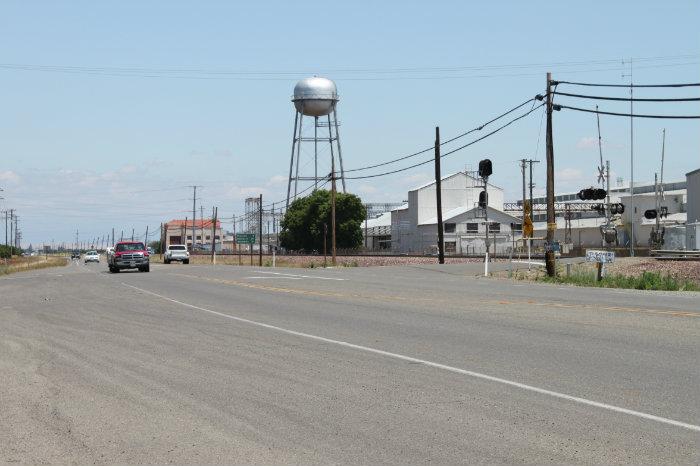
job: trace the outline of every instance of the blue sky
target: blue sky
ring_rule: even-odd
[[[634,81],[640,83],[696,82],[700,76],[700,1],[539,2],[97,2],[50,2],[4,1],[0,6],[0,183],[3,190],[0,209],[17,208],[25,244],[71,240],[77,227],[83,238],[100,237],[112,230],[141,233],[191,209],[191,184],[200,185],[206,213],[216,204],[224,217],[242,213],[244,197],[263,193],[266,202],[284,198],[294,115],[290,97],[296,80],[316,73],[336,80],[341,98],[338,108],[345,165],[349,169],[397,157],[430,146],[438,124],[444,139],[471,128],[544,90],[546,70],[561,80],[625,83],[623,58],[634,57]],[[443,173],[474,167],[486,155],[494,161],[493,183],[504,187],[509,200],[519,196],[520,172],[517,160],[524,157],[544,158],[544,126],[540,132],[541,110],[497,135],[443,160]],[[683,179],[685,173],[700,166],[700,121],[635,120],[635,180],[651,180],[659,167],[661,129],[667,128],[666,179]],[[554,115],[556,191],[572,191],[594,183],[598,157],[595,115],[563,111]],[[430,165],[388,177],[348,183],[350,190],[369,202],[403,201],[409,188],[432,178]],[[610,159],[614,175],[629,180],[629,118],[601,117],[605,159]],[[638,113],[700,114],[700,105],[696,103],[637,105]],[[698,96],[699,89],[639,91],[639,96]],[[570,91],[625,96],[627,90],[569,88]],[[535,172],[536,191],[544,187],[544,163]],[[625,112],[628,104],[602,103],[601,108]],[[579,106],[594,108],[595,101],[568,101]]]

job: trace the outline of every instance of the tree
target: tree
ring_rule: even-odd
[[[158,253],[162,253],[164,251],[161,251],[161,241],[159,240],[153,240],[155,241],[150,241],[147,246],[151,247],[154,251]]]
[[[327,248],[331,246],[331,192],[326,190],[317,190],[309,196],[295,200],[289,207],[281,223],[280,244],[289,250],[322,251],[324,240],[324,224],[327,224]],[[350,249],[359,247],[362,243],[362,233],[361,224],[365,220],[366,210],[359,197],[353,194],[336,193],[336,247]]]

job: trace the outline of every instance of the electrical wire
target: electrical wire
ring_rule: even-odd
[[[661,115],[639,114],[620,113],[614,112],[610,112],[595,110],[573,107],[562,105],[557,104],[556,107],[563,109],[568,109],[577,111],[607,115],[628,117],[641,118],[664,119],[700,119],[700,115]]]
[[[617,84],[588,83],[564,81],[552,81],[552,84],[564,84],[580,86],[599,87],[616,87],[627,88],[631,87],[636,88],[670,88],[693,87],[700,87],[700,83],[687,83],[665,84]]]
[[[596,100],[622,101],[649,102],[681,102],[700,101],[700,97],[666,98],[624,98],[618,97],[596,96],[576,94],[561,92],[555,92],[552,94],[564,96]]]
[[[440,156],[441,159],[445,157],[472,145],[495,134],[523,118],[529,115],[537,109],[546,103],[542,103],[539,105],[535,106],[523,114],[511,120],[505,124],[486,134],[468,143],[451,150],[445,153]],[[433,162],[433,158],[399,169],[377,174],[352,177],[346,177],[346,179],[364,179],[380,177],[401,172],[427,164]]]
[[[496,121],[521,108],[529,103],[534,101],[536,97],[528,99],[514,107],[475,128],[471,129],[440,143],[440,147],[470,134],[481,130],[485,127]],[[344,170],[344,173],[348,173],[362,171],[387,165],[408,159],[425,153],[434,150],[434,146],[430,146],[420,151],[388,161],[368,166],[357,168]]]

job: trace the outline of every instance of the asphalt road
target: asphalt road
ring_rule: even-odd
[[[73,263],[67,267],[12,275],[0,281],[0,462],[319,464],[456,464],[460,463],[653,464],[700,463],[700,295],[575,288],[474,278],[480,265],[320,269],[293,269],[153,264],[150,273],[107,273],[105,264]]]

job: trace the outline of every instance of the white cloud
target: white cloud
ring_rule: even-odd
[[[266,182],[266,186],[270,187],[277,186],[282,186],[288,181],[288,177],[281,175],[274,175]]]
[[[576,148],[582,150],[598,149],[598,138],[594,136],[587,136],[579,139],[576,145]],[[602,139],[601,144],[603,148],[615,149],[619,149],[625,147],[621,144],[614,144]]]
[[[356,189],[360,192],[364,194],[373,194],[379,191],[378,190],[374,185],[365,184],[362,184]]]
[[[555,179],[557,182],[568,183],[578,182],[582,182],[584,177],[582,171],[578,169],[572,168],[565,168],[556,172]]]
[[[0,171],[0,182],[5,183],[11,184],[15,184],[19,183],[20,179],[19,175],[18,175],[14,172],[10,170],[6,171]]]

